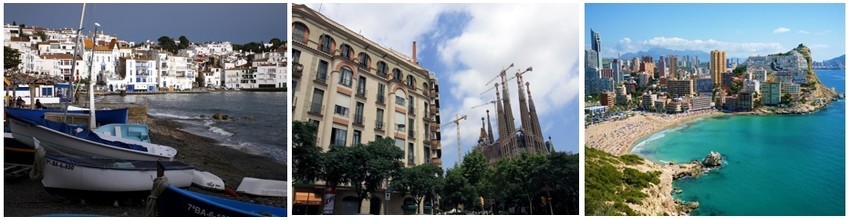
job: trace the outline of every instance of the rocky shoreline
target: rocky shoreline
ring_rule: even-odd
[[[714,169],[723,166],[722,154],[712,151],[701,161],[694,160],[690,162],[677,164],[672,162],[667,164],[658,164],[644,159],[644,163],[637,165],[635,168],[644,172],[657,171],[661,171],[659,178],[661,180],[660,184],[654,184],[643,190],[648,196],[643,200],[643,204],[628,204],[631,208],[644,215],[665,216],[686,216],[699,207],[699,201],[684,201],[674,198],[673,195],[682,191],[673,187],[673,181],[684,178],[699,178]]]

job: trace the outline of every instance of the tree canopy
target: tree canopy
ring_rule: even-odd
[[[17,50],[13,48],[6,46],[4,46],[4,68],[5,70],[9,70],[17,68],[20,64],[21,63],[20,56],[20,52]]]

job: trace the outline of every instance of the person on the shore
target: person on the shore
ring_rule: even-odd
[[[36,104],[35,104],[37,109],[44,109],[44,107],[42,103],[41,104],[40,99],[36,99]]]
[[[19,108],[23,108],[23,106],[25,103],[21,96],[18,96],[15,102],[16,106]]]

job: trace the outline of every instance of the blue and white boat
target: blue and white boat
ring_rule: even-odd
[[[34,147],[33,138],[37,138],[45,148],[74,155],[104,158],[131,160],[144,160],[148,161],[161,160],[171,161],[177,153],[176,149],[167,146],[126,139],[119,140],[108,138],[103,138],[85,126],[49,121],[42,118],[36,118],[13,111],[6,111],[13,137],[17,140],[29,146]]]
[[[286,209],[278,207],[266,206],[211,196],[185,190],[176,187],[172,185],[167,187],[157,198],[157,208],[159,216],[182,217],[282,217],[286,217]]]

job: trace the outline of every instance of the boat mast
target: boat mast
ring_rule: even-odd
[[[83,5],[78,29],[76,30],[76,34],[74,52],[72,55],[72,63],[71,76],[69,82],[68,88],[66,91],[65,109],[63,116],[63,123],[67,123],[67,113],[69,105],[70,100],[74,100],[74,96],[75,90],[73,84],[74,78],[76,71],[76,60],[78,52],[79,46],[80,37],[80,33],[82,29],[83,21],[85,13],[85,2]]]
[[[92,53],[88,64],[89,78],[89,86],[88,90],[89,100],[90,124],[90,129],[96,129],[96,113],[94,98],[94,92],[95,94],[94,88],[95,80],[92,68],[96,46],[97,38],[96,40],[97,34],[97,30],[100,25],[98,23],[94,23],[95,25],[94,35],[92,41]]]

